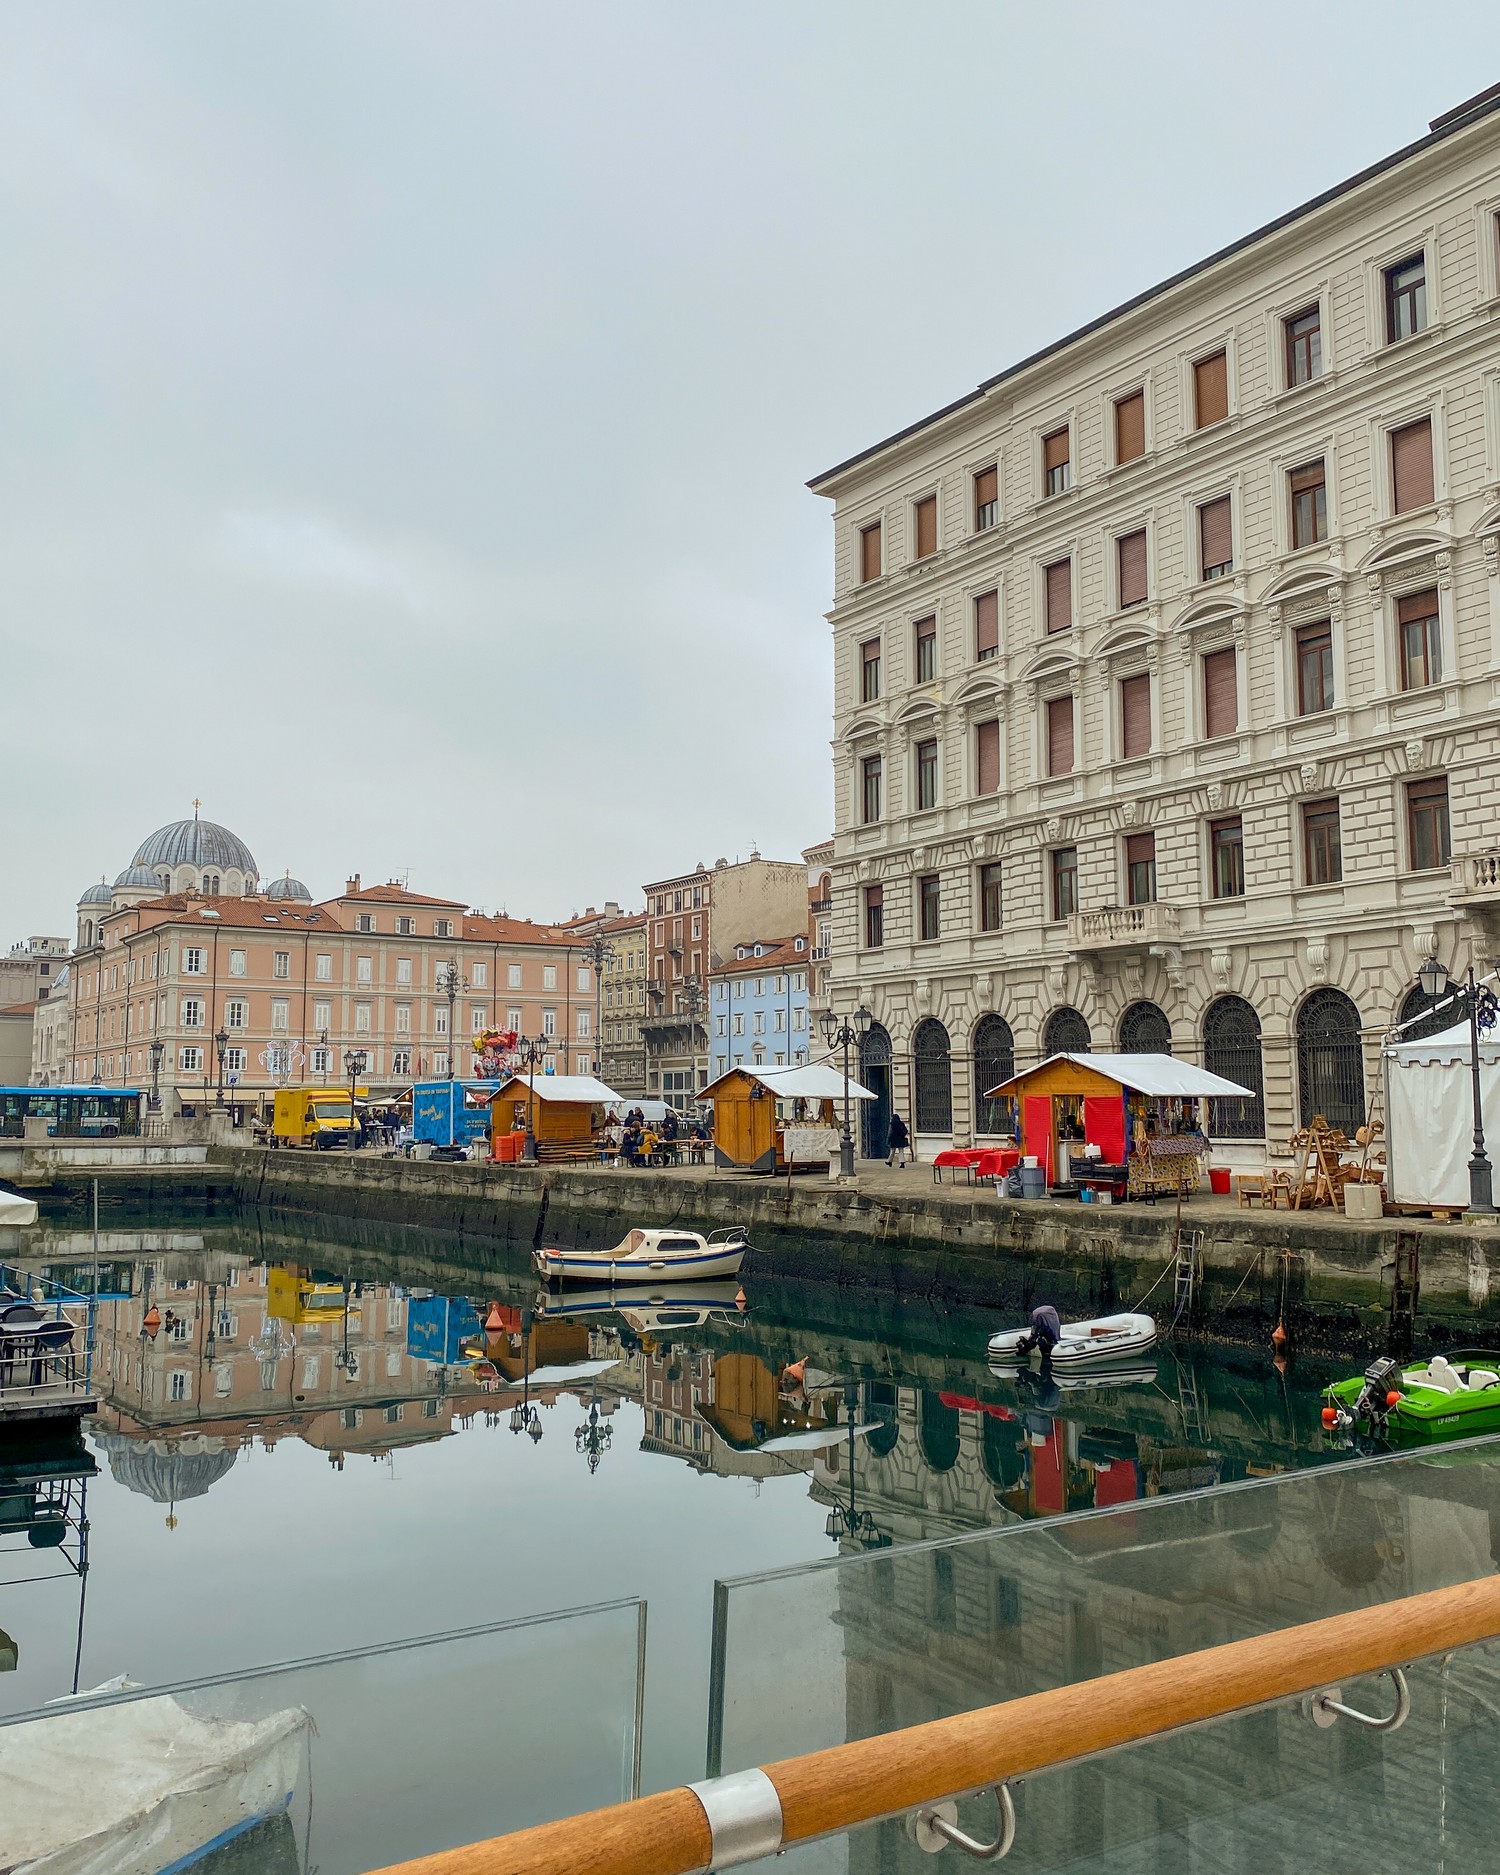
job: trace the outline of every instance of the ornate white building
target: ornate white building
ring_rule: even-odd
[[[1020,1062],[1066,1048],[1170,1048],[1264,1092],[1214,1113],[1214,1132],[1253,1155],[1315,1111],[1354,1126],[1376,1100],[1379,1037],[1422,1007],[1415,972],[1434,950],[1453,975],[1500,949],[1500,87],[1436,120],[1424,138],[814,480],[835,505],[835,958],[837,1002],[874,1011],[864,1074],[930,1139],[991,1133],[1000,1118],[978,1095]]]

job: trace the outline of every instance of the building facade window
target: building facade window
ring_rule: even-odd
[[[1074,715],[1073,697],[1069,694],[1048,700],[1045,707],[1046,759],[1046,771],[1049,776],[1059,776],[1072,773],[1075,763]]]
[[[1432,589],[1401,597],[1397,602],[1397,623],[1400,642],[1401,683],[1404,690],[1423,688],[1439,682],[1442,675],[1441,639],[1437,589]]]
[[[1432,505],[1435,497],[1435,485],[1431,419],[1425,418],[1391,431],[1389,440],[1393,513],[1400,514]]]
[[[1195,427],[1200,430],[1225,420],[1229,414],[1227,353],[1222,350],[1196,362],[1193,368]]]
[[[974,600],[975,661],[987,661],[997,657],[999,652],[999,632],[998,591],[992,590],[976,596]]]
[[[1148,831],[1127,836],[1125,844],[1127,903],[1133,907],[1156,902],[1156,860],[1154,832]]]
[[[249,1014],[249,1006],[246,1000],[238,998],[229,998],[224,1003],[224,1027],[233,1030],[242,1029],[248,1026]]]
[[[868,583],[880,578],[882,569],[881,524],[877,521],[861,529],[859,538],[860,572],[860,583]]]
[[[1237,655],[1234,647],[1227,647],[1205,654],[1202,660],[1205,736],[1210,739],[1235,734],[1238,728]]]
[[[1044,1057],[1061,1053],[1075,1054],[1092,1052],[1091,1030],[1086,1018],[1075,1008],[1064,1006],[1051,1011],[1043,1028],[1042,1046]]]
[[[201,1072],[203,1065],[203,1051],[200,1046],[186,1045],[179,1048],[179,1070],[187,1072]]]
[[[1072,568],[1071,557],[1048,564],[1044,570],[1044,612],[1046,633],[1053,634],[1070,630],[1072,626]]]
[[[326,1001],[315,1001],[313,1005],[313,1028],[320,1033],[331,1029],[331,1004]]]
[[[914,627],[914,681],[919,684],[933,682],[937,675],[937,634],[935,617],[929,616],[917,621]]]
[[[1324,540],[1327,535],[1327,519],[1325,465],[1320,460],[1291,471],[1288,477],[1292,549],[1297,550]]]
[[[360,1002],[355,1004],[355,1029],[357,1034],[368,1036],[371,1032],[371,1005],[366,1002]]]
[[[1211,1098],[1209,1104],[1209,1130],[1212,1138],[1249,1139],[1265,1137],[1262,1048],[1260,1023],[1252,1005],[1236,995],[1217,998],[1206,1010],[1203,1021],[1203,1065],[1208,1071],[1252,1091],[1250,1097]]]
[[[1333,655],[1331,622],[1323,621],[1298,629],[1295,640],[1298,712],[1301,717],[1330,710],[1334,704]]]
[[[936,553],[938,545],[938,504],[936,495],[929,495],[920,499],[914,504],[913,519],[915,546],[915,559],[920,560],[930,557]]]
[[[975,531],[986,531],[998,524],[998,466],[992,466],[978,472],[973,479],[974,495]]]
[[[874,949],[883,947],[883,886],[877,883],[865,886],[863,890],[864,944],[866,948]]]
[[[1314,380],[1321,375],[1321,308],[1315,305],[1283,321],[1287,386],[1294,387]]]
[[[200,975],[205,973],[205,951],[198,947],[185,947],[182,954],[182,966],[184,974]]]
[[[247,972],[247,952],[241,948],[231,948],[229,952],[228,975],[243,977]]]
[[[861,646],[861,668],[860,691],[861,700],[865,702],[877,701],[881,694],[881,640],[877,638],[864,642]]]
[[[1070,430],[1065,426],[1043,437],[1043,459],[1044,491],[1046,496],[1053,497],[1067,491],[1071,485],[1070,448]]]
[[[951,1072],[951,1050],[948,1032],[941,1022],[930,1017],[918,1025],[912,1040],[914,1091],[914,1130],[920,1134],[946,1134],[952,1131]]]
[[[1142,390],[1117,399],[1114,405],[1115,451],[1116,465],[1123,465],[1144,456],[1146,447],[1145,416],[1145,396]]]
[[[983,932],[998,932],[1002,927],[1003,914],[1002,893],[1002,864],[997,861],[982,863],[978,870],[977,891],[979,910],[979,929]]]
[[[354,926],[356,931],[365,934],[375,933],[376,928],[376,922],[373,914],[366,912],[355,913]]]
[[[861,763],[861,820],[865,824],[877,823],[882,817],[882,789],[883,759],[877,755],[864,758]]]
[[[1160,1007],[1152,1001],[1142,1000],[1129,1004],[1120,1017],[1118,1032],[1118,1050],[1125,1054],[1172,1054],[1171,1023]]]
[[[273,1032],[286,1033],[289,1029],[289,1004],[285,999],[277,998],[271,1002],[271,1027]]]
[[[1302,812],[1304,870],[1306,883],[1311,886],[1334,884],[1342,882],[1341,836],[1339,806],[1336,797],[1304,803]]]
[[[999,792],[1001,777],[1000,748],[1000,727],[998,719],[989,719],[975,725],[975,761],[976,793],[981,796],[990,795]]]
[[[451,919],[443,918],[435,921],[434,928],[434,935],[439,938],[447,938],[453,936],[453,925]]]
[[[1141,528],[1119,537],[1116,544],[1118,593],[1119,609],[1124,610],[1146,603],[1148,598],[1148,566],[1146,529]]]
[[[278,951],[273,954],[273,976],[277,979],[284,980],[290,978],[290,952]]]
[[[1450,864],[1449,803],[1447,777],[1432,777],[1409,783],[1406,790],[1410,857],[1411,868],[1415,871],[1444,869]]]
[[[1053,849],[1050,855],[1051,914],[1054,921],[1061,922],[1076,914],[1078,906],[1078,860],[1076,847]]]
[[[1386,269],[1384,273],[1386,338],[1388,343],[1394,343],[1424,331],[1428,322],[1425,254],[1418,254]]]
[[[188,1028],[202,1027],[204,1020],[204,1002],[196,996],[182,999],[181,1008],[181,1026]]]
[[[316,981],[331,981],[333,960],[330,954],[320,953],[315,955],[314,966],[314,975]]]
[[[917,881],[918,913],[918,935],[920,941],[936,941],[941,935],[940,898],[940,876],[936,874],[921,875]]]
[[[914,750],[917,811],[933,810],[937,805],[938,779],[938,745],[936,740],[928,738],[917,743]]]
[[[992,1013],[981,1017],[974,1030],[972,1039],[976,1132],[982,1135],[1009,1134],[1013,1124],[1012,1104],[1008,1099],[986,1099],[989,1090],[1012,1078],[1015,1072],[1015,1049],[1013,1031],[1003,1017]]]
[[[1242,818],[1237,815],[1212,820],[1209,824],[1210,892],[1216,900],[1243,897],[1245,890],[1244,855]]]
[[[1204,504],[1198,510],[1201,579],[1209,581],[1225,577],[1232,573],[1234,564],[1231,497],[1224,496]]]
[[[1150,751],[1152,739],[1151,704],[1151,678],[1148,672],[1122,678],[1119,687],[1120,730],[1120,751],[1122,759],[1133,759],[1146,756]]]
[[[1296,1019],[1296,1042],[1300,1122],[1307,1127],[1319,1115],[1352,1138],[1365,1119],[1364,1072],[1360,1014],[1349,997],[1335,988],[1324,988],[1314,991],[1303,1004]]]

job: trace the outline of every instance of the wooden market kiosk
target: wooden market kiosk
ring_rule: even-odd
[[[1197,1187],[1209,1149],[1200,1103],[1206,1098],[1251,1098],[1251,1090],[1166,1054],[1058,1054],[988,1090],[984,1098],[1011,1100],[1016,1112],[1016,1132],[1023,1159],[1035,1157],[1050,1186],[1078,1181],[1114,1186],[1117,1195],[1151,1196]]]
[[[838,1162],[845,1083],[842,1070],[825,1063],[778,1066],[737,1065],[706,1088],[700,1098],[713,1102],[715,1166],[760,1173]],[[851,1077],[847,1085],[850,1103],[874,1099],[874,1095]]]
[[[604,1108],[618,1103],[621,1097],[596,1078],[587,1075],[521,1074],[502,1079],[490,1099],[492,1157],[498,1160],[516,1157],[513,1143],[524,1135],[530,1118],[539,1160],[587,1159],[594,1156],[596,1127],[602,1123]]]

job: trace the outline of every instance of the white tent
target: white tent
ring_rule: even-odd
[[[4,1189],[0,1189],[0,1226],[12,1227],[32,1225],[37,1221],[38,1207],[35,1201]]]
[[[983,1091],[987,1099],[1007,1094],[1054,1061],[1065,1060],[1094,1071],[1132,1091],[1154,1097],[1192,1098],[1204,1096],[1222,1098],[1253,1097],[1253,1091],[1204,1069],[1164,1054],[1102,1053],[1061,1053],[1017,1074],[995,1088]]]
[[[1387,1108],[1387,1191],[1391,1202],[1401,1204],[1465,1206],[1469,1195],[1468,1161],[1473,1149],[1473,1122],[1470,1035],[1467,1020],[1426,1040],[1395,1043],[1385,1049]],[[1481,1096],[1487,1128],[1493,1127],[1500,1144],[1500,1033],[1480,1039]]]
[[[702,1090],[699,1099],[710,1099],[716,1090],[733,1074],[743,1074],[762,1085],[778,1099],[842,1100],[845,1084],[842,1070],[825,1063],[798,1064],[767,1066],[736,1062],[733,1068]],[[854,1100],[874,1100],[876,1096],[851,1076],[848,1082],[849,1097]]]
[[[523,1087],[530,1091],[533,1086],[536,1098],[540,1101],[608,1105],[618,1103],[622,1097],[596,1078],[586,1075],[537,1074],[534,1079],[527,1073],[517,1073],[499,1082],[491,1099],[507,1093],[514,1086]]]

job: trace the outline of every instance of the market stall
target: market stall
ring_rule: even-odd
[[[1165,1054],[1058,1054],[987,1091],[986,1099],[1011,1099],[1018,1115],[1021,1160],[1035,1159],[1048,1185],[1107,1190],[1111,1196],[1151,1197],[1193,1190],[1200,1183],[1209,1150],[1199,1104],[1204,1098],[1247,1097],[1251,1090]]]
[[[1394,1205],[1464,1209],[1469,1201],[1468,1163],[1473,1151],[1473,1098],[1470,1030],[1466,1020],[1429,1039],[1392,1044],[1384,1050],[1387,1102],[1388,1196]],[[1500,1031],[1492,1031],[1479,1040],[1480,1093],[1486,1127],[1500,1126]]]
[[[590,1159],[595,1154],[595,1135],[603,1121],[605,1110],[621,1097],[592,1075],[513,1075],[499,1083],[490,1099],[492,1156],[499,1161],[516,1158],[515,1142],[524,1136],[529,1122],[535,1138],[538,1160]]]
[[[715,1165],[720,1167],[757,1172],[772,1172],[798,1166],[825,1166],[838,1160],[841,1134],[840,1121],[845,1084],[842,1072],[827,1063],[783,1066],[737,1066],[706,1088],[700,1098],[713,1103]],[[847,1084],[850,1102],[874,1099],[874,1094],[851,1078]]]

